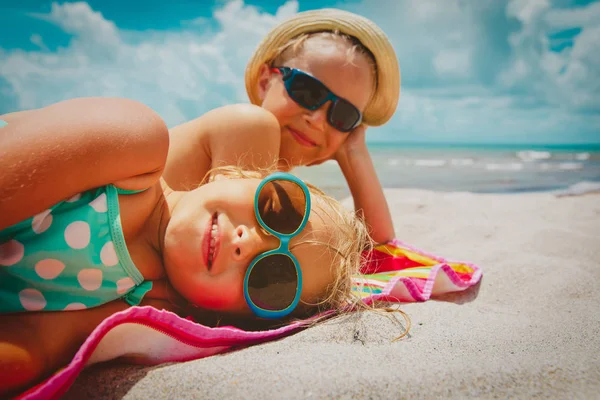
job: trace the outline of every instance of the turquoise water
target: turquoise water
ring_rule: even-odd
[[[450,143],[444,144],[438,143],[434,144],[420,143],[377,142],[367,144],[370,150],[386,149],[420,149],[424,150],[435,149],[452,149],[492,151],[508,151],[513,150],[517,151],[526,150],[543,151],[566,152],[582,152],[580,151],[600,152],[600,144],[494,144],[472,143]]]
[[[504,193],[565,190],[574,186],[600,189],[600,145],[534,145],[530,146],[518,145],[443,145],[431,146],[412,144],[407,145],[377,143],[369,146],[373,161],[382,185],[389,188],[416,188],[443,191],[463,191],[483,193]],[[296,169],[297,174],[320,187],[338,193],[347,194],[346,184],[337,164],[332,160],[320,166]]]

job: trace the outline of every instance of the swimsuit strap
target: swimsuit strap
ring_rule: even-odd
[[[143,189],[139,190],[129,190],[116,187],[115,188],[118,194],[120,194],[127,195],[140,193],[146,191],[148,188]]]

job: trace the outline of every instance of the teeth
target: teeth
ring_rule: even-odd
[[[211,265],[213,260],[216,241],[216,235],[218,231],[217,219],[217,215],[216,213],[213,217],[213,222],[211,230],[211,238],[209,246],[209,253],[208,260],[209,266]]]

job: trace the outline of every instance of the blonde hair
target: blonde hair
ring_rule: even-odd
[[[341,203],[309,183],[305,183],[313,197],[313,205],[323,204],[327,207],[321,207],[321,211],[330,219],[332,223],[325,224],[330,231],[330,240],[326,242],[315,240],[306,240],[292,247],[307,243],[324,246],[334,253],[332,265],[334,280],[325,288],[324,293],[316,303],[301,302],[292,315],[287,319],[276,322],[270,321],[263,321],[262,325],[253,321],[246,321],[247,328],[271,328],[275,325],[288,324],[292,318],[308,318],[301,322],[310,326],[335,316],[340,316],[353,311],[369,310],[388,315],[392,312],[397,312],[402,315],[406,323],[406,328],[402,334],[393,340],[398,340],[407,335],[410,328],[410,319],[402,310],[383,307],[378,307],[377,303],[365,303],[360,296],[352,291],[353,284],[352,277],[359,274],[363,265],[367,262],[373,248],[374,244],[368,233],[367,227],[357,214],[343,207]],[[261,179],[276,171],[275,167],[250,171],[234,166],[221,166],[210,170],[202,181],[201,185],[215,180],[221,177],[231,179]],[[218,324],[223,321],[237,325],[245,325],[238,320],[234,322],[226,318],[220,318]]]
[[[321,39],[330,40],[338,43],[342,42],[347,46],[346,55],[347,64],[355,65],[355,60],[357,56],[364,56],[371,68],[371,73],[375,83],[373,92],[377,87],[377,64],[373,53],[356,38],[342,33],[336,29],[332,31],[324,31],[320,32],[304,33],[292,39],[277,49],[274,57],[271,63],[274,66],[279,66],[286,61],[299,55],[304,48],[306,42],[312,39]]]
[[[340,310],[348,306],[351,293],[351,277],[359,272],[363,261],[363,251],[372,248],[372,242],[368,234],[366,226],[356,214],[344,208],[339,201],[335,200],[313,185],[306,183],[313,200],[313,206],[325,205],[325,207],[320,207],[325,215],[330,219],[331,223],[325,224],[331,239],[326,242],[318,240],[305,240],[291,247],[307,244],[321,245],[334,253],[332,269],[334,277],[333,282],[326,287],[325,294],[315,303],[302,302],[304,308],[308,307],[309,313],[313,314],[328,310]],[[202,184],[210,182],[221,177],[233,179],[247,178],[261,179],[276,170],[272,168],[250,171],[232,166],[225,166],[212,169],[203,180]]]

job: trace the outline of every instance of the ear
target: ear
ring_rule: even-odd
[[[265,99],[267,90],[268,90],[272,75],[271,69],[268,64],[263,64],[259,69],[258,79],[257,83],[258,87],[258,95],[262,103]]]

